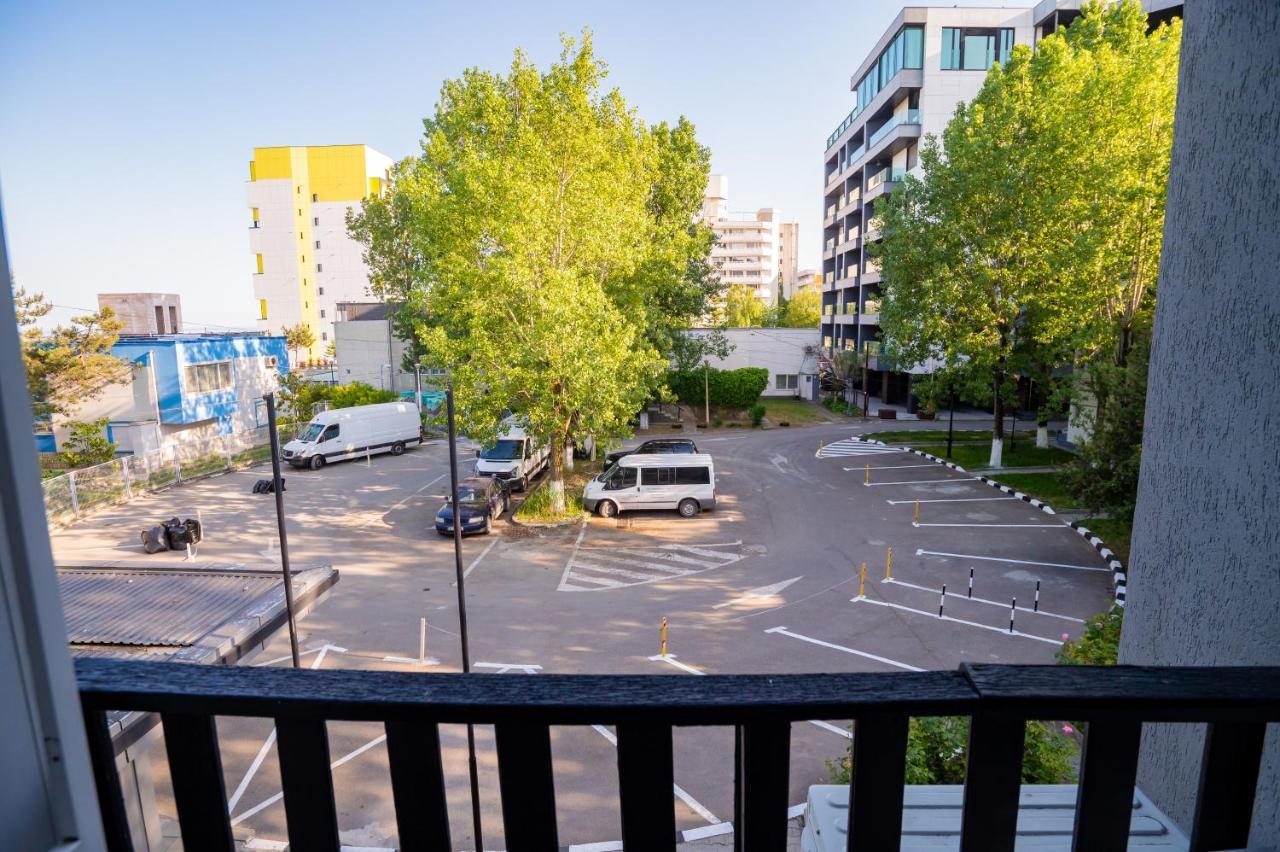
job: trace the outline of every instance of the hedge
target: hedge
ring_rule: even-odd
[[[769,374],[767,369],[746,367],[732,370],[712,369],[705,373],[703,369],[669,372],[667,378],[668,387],[681,402],[691,406],[705,405],[704,388],[709,386],[710,404],[733,408],[747,408],[756,402],[767,385]]]

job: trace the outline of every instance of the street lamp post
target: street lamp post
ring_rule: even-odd
[[[379,368],[379,373],[380,389],[386,390],[386,384],[383,375],[383,370],[391,370],[391,364],[382,364]]]

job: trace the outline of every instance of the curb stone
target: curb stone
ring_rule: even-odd
[[[1072,521],[1068,525],[1089,542],[1107,563],[1112,572],[1115,604],[1124,608],[1127,594],[1127,578],[1123,564],[1101,538],[1093,533],[1078,521]],[[1047,503],[1016,490],[984,475],[976,475],[977,480],[1025,502],[1050,515],[1057,515],[1056,511]],[[962,473],[969,473],[963,467],[928,453],[906,446],[892,445],[921,457]],[[892,446],[882,441],[866,436],[859,435],[855,439],[888,447]]]

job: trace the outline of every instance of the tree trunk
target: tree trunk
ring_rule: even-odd
[[[1049,444],[1048,431],[1047,425],[1037,424],[1036,443],[1036,448],[1048,448]]]
[[[566,508],[564,486],[564,448],[565,442],[562,436],[553,436],[550,456],[550,472],[548,486],[551,499],[551,511],[556,514],[563,514]]]
[[[564,458],[564,468],[566,472],[573,472],[574,468],[574,452],[572,443],[570,442],[565,447],[563,456]]]
[[[989,468],[1000,468],[1002,464],[1002,454],[1004,433],[1003,424],[1004,409],[1002,395],[1002,387],[1004,379],[1004,360],[1002,356],[994,376],[993,389],[993,436],[989,461]]]

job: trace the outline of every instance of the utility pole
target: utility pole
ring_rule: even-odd
[[[422,396],[421,373],[421,368],[419,363],[415,361],[414,368],[414,376],[415,402],[420,414],[422,410]]]
[[[263,398],[266,403],[273,475],[273,488],[275,500],[282,572],[292,660],[295,669],[300,668],[300,660],[296,627],[288,546],[283,501],[284,484],[281,475],[276,413],[274,393],[266,393]]]
[[[864,399],[862,416],[865,418],[869,416],[869,361],[870,341],[864,341],[863,346],[864,355],[862,373],[862,387]]]
[[[710,424],[709,407],[709,360],[704,359],[704,424],[709,428]]]
[[[954,424],[955,391],[954,385],[950,388],[949,407],[949,419],[946,458],[950,459],[952,455]]]

